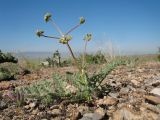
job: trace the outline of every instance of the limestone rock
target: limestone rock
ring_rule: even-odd
[[[53,109],[51,112],[53,116],[56,116],[61,115],[61,110],[59,109]]]
[[[159,95],[160,97],[160,88],[155,88],[153,89],[152,89],[150,93],[157,95]]]
[[[36,105],[36,103],[34,102],[32,103],[30,103],[29,106],[30,108],[34,108]]]
[[[107,106],[112,105],[116,105],[118,102],[119,101],[115,98],[109,97],[105,97],[107,98],[100,99],[96,101],[97,105],[109,105]]]
[[[155,113],[151,111],[147,112],[146,111],[146,110],[141,111],[137,111],[137,112],[130,109],[126,107],[122,107],[122,108],[113,113],[113,115],[112,119],[115,120],[158,120],[159,118],[158,114]]]
[[[155,105],[160,104],[160,97],[158,96],[157,96],[148,95],[144,96],[146,100],[153,104],[157,104]]]

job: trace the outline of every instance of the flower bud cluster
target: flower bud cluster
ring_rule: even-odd
[[[72,36],[68,35],[66,36],[65,36],[61,38],[60,38],[59,42],[63,44],[67,44],[72,38]]]

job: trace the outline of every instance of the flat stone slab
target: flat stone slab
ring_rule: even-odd
[[[153,89],[152,89],[150,93],[160,96],[160,88],[155,88]]]

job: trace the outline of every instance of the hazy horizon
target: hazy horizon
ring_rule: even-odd
[[[54,51],[41,51],[41,52],[39,51],[35,52],[37,51],[32,52],[34,51],[28,51],[23,52],[11,52],[13,55],[19,58],[29,58],[38,59],[36,58],[40,59],[44,59],[48,57],[52,57],[53,56],[53,52],[56,52]],[[125,55],[130,56],[139,55],[137,56],[142,55],[153,55],[158,54],[158,52],[152,53],[146,53],[142,52],[144,53],[128,52],[130,53],[115,53],[111,55],[118,56],[127,56]],[[71,57],[70,53],[66,51],[67,52],[60,52],[62,59],[68,58]],[[76,56],[78,56],[84,53],[80,52],[74,52]],[[97,51],[93,52],[87,52],[87,54],[95,54],[99,52],[100,51]],[[102,52],[106,57],[106,55],[110,55],[109,53],[102,51]]]

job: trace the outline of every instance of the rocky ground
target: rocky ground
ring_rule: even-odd
[[[28,101],[24,106],[20,107],[4,99],[2,94],[7,91],[13,87],[21,86],[23,85],[30,84],[35,81],[42,79],[51,79],[52,73],[57,72],[62,74],[69,70],[74,72],[74,68],[68,67],[70,68],[60,68],[54,69],[48,68],[23,76],[19,76],[19,80],[5,81],[0,81],[0,88],[2,92],[0,96],[0,120],[78,120],[76,119],[85,120],[108,120],[106,119],[113,120],[160,120],[160,62],[148,62],[135,66],[119,66],[109,74],[103,82],[103,84],[107,84],[111,86],[111,90],[107,95],[102,98],[97,99],[89,103],[79,103],[71,101],[61,101],[58,103],[47,107],[43,105],[38,103],[38,101]],[[91,66],[90,71],[98,67]]]

